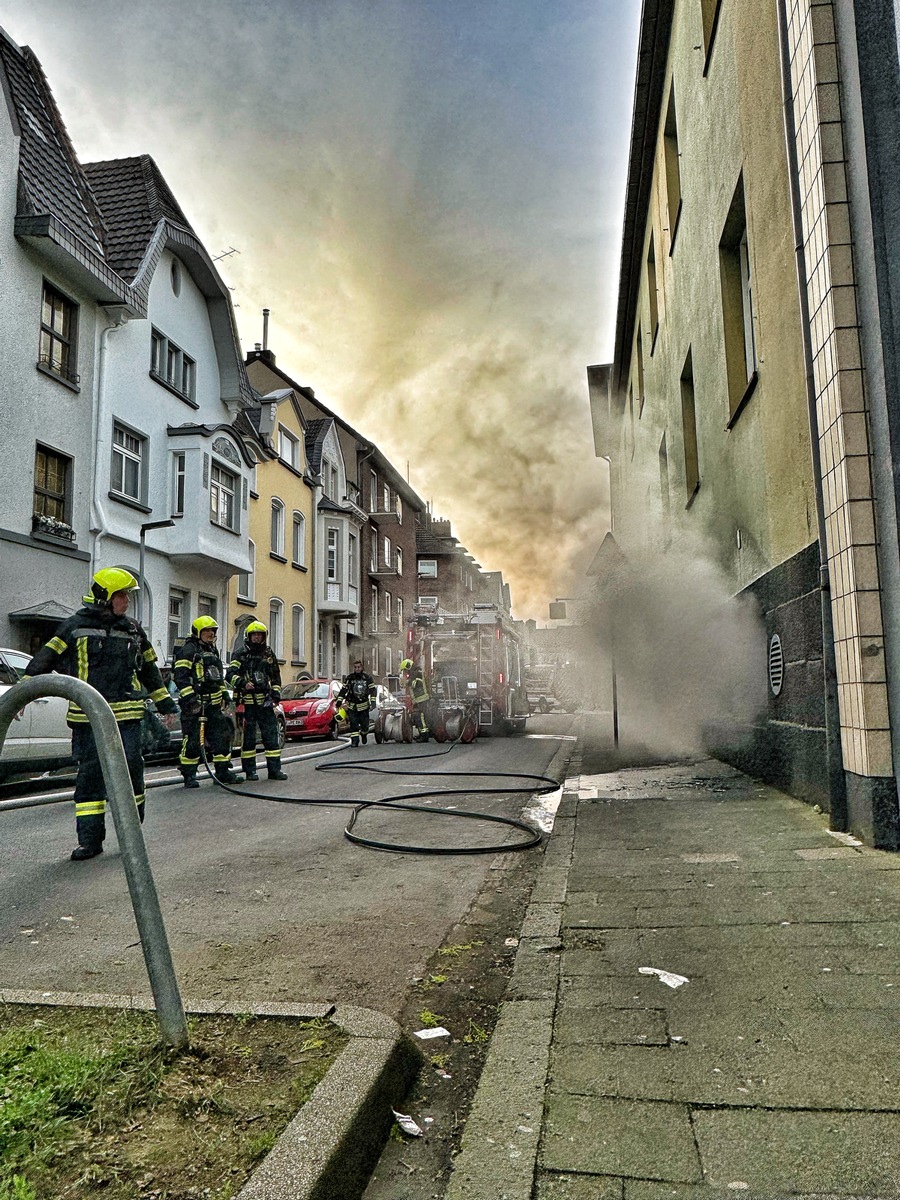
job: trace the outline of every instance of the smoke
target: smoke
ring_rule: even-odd
[[[665,547],[660,539],[650,538],[622,553],[608,541],[603,572],[579,608],[584,631],[582,670],[601,684],[592,698],[599,709],[609,709],[613,668],[616,676],[622,743],[666,755],[701,753],[713,744],[741,744],[765,704],[765,633],[756,603],[751,596],[735,596],[727,574],[716,560],[711,545],[692,533]]]

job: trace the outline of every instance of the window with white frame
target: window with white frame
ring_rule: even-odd
[[[359,544],[358,536],[354,533],[350,533],[348,539],[348,559],[349,581],[352,586],[357,586],[359,577],[359,552],[358,548]]]
[[[376,632],[378,628],[378,589],[377,585],[371,585],[370,592],[370,608],[372,632]]]
[[[417,569],[419,577],[437,578],[437,559],[419,559]]]
[[[285,427],[279,425],[279,458],[283,462],[297,470],[301,470],[300,444],[299,439]]]
[[[169,588],[167,653],[169,660],[173,660],[176,647],[182,642],[185,634],[187,619],[189,615],[188,608],[188,593],[179,589]]]
[[[238,574],[237,591],[238,598],[251,601],[255,600],[255,543],[251,540],[248,545],[250,564],[250,571]]]
[[[292,614],[291,658],[294,665],[305,661],[305,611],[302,605],[292,605]]]
[[[339,578],[339,531],[335,528],[329,528],[327,532],[327,559],[326,563],[327,579],[330,582],[337,582]]]
[[[384,567],[385,570],[390,570],[392,565],[392,544],[390,538],[385,536],[383,539],[383,545]]]
[[[377,512],[378,481],[376,472],[370,471],[369,506],[369,512]]]
[[[389,485],[385,483],[382,489],[382,497],[383,511],[388,513],[391,509],[390,498],[391,493]]]
[[[292,561],[295,566],[305,565],[306,555],[305,519],[302,513],[294,511],[292,522]]]
[[[379,648],[377,644],[373,646],[371,653],[371,671],[376,677],[379,673]]]
[[[232,531],[238,531],[238,510],[235,501],[238,485],[238,478],[234,473],[214,462],[211,466],[210,483],[210,519],[212,523]]]
[[[374,572],[378,570],[378,536],[376,531],[370,527],[370,570]]]
[[[113,427],[113,445],[111,479],[111,491],[139,502],[143,502],[146,492],[146,477],[147,439],[136,431],[116,422]]]
[[[385,600],[384,610],[385,614],[385,619],[387,623],[391,622],[393,614],[392,601],[392,593],[386,590],[384,594]]]
[[[172,474],[171,485],[171,516],[183,516],[185,509],[186,470],[186,453],[182,451],[172,453],[171,459]]]
[[[384,670],[386,675],[392,674],[392,657],[393,653],[391,647],[385,647],[385,655]]]
[[[326,669],[325,662],[326,658],[325,625],[324,621],[320,620],[317,625],[317,673],[320,678],[326,677]]]
[[[194,403],[196,387],[196,362],[158,329],[151,328],[151,357],[150,374],[156,381],[164,384],[184,398]]]
[[[43,284],[38,366],[72,384],[77,384],[79,380],[77,372],[77,318],[78,306],[44,280]]]
[[[398,596],[396,603],[396,614],[399,627],[402,633],[403,628],[404,614],[404,603],[403,598]]]
[[[284,557],[285,534],[285,508],[283,503],[280,499],[274,498],[271,505],[270,540],[270,553],[279,557]]]
[[[284,606],[282,601],[277,598],[271,598],[269,604],[269,623],[268,642],[277,658],[283,658],[283,641],[284,627],[283,620]]]
[[[398,546],[396,549],[396,568],[398,576],[403,574],[403,554],[402,549]]]

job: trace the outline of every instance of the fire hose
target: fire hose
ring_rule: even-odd
[[[523,820],[487,813],[413,803],[429,797],[460,795],[538,794],[543,795],[559,790],[559,783],[548,776],[521,772],[477,771],[434,771],[429,774],[459,778],[487,778],[532,781],[529,786],[477,788],[443,788],[424,791],[391,794],[379,800],[359,800],[343,797],[335,798],[289,797],[251,791],[227,784],[216,778],[207,760],[204,746],[201,741],[201,754],[205,769],[217,786],[238,796],[249,796],[275,803],[327,806],[350,805],[354,807],[343,834],[348,840],[363,847],[390,852],[442,855],[481,854],[526,850],[541,843],[542,832]],[[502,825],[522,832],[526,836],[516,841],[470,847],[424,846],[374,840],[353,831],[357,820],[365,810],[378,808],[460,818]],[[353,762],[328,763],[316,765],[316,771],[353,770],[404,776],[415,772],[386,769],[380,764],[411,761],[407,755],[386,758],[357,760]],[[414,760],[447,756],[460,744],[458,739],[444,749],[416,755]]]

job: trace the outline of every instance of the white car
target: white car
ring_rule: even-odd
[[[67,701],[62,697],[42,697],[31,701],[10,724],[0,755],[0,780],[18,774],[40,772],[72,764],[71,749],[71,732],[66,724]],[[0,694],[4,694],[22,677],[31,656],[18,650],[0,648]]]

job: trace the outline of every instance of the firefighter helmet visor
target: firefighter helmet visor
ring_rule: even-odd
[[[267,635],[268,631],[266,626],[262,623],[258,621],[254,621],[249,623],[245,631],[246,637],[253,633],[260,633]]]

